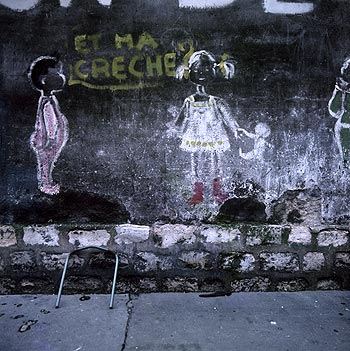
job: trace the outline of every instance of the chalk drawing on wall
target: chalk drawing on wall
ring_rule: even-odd
[[[38,0],[0,0],[0,4],[1,4],[10,8],[13,10],[20,11],[27,10],[35,6],[38,2]]]
[[[333,93],[328,105],[329,112],[331,116],[337,119],[334,128],[334,133],[337,146],[344,165],[346,168],[350,168],[350,95],[350,56],[344,62],[341,68],[340,75],[337,79]]]
[[[204,0],[200,1],[196,0],[179,0],[179,7],[187,7],[200,8],[217,7],[221,7],[226,6],[236,1],[237,0]]]
[[[265,140],[271,135],[271,131],[268,125],[264,123],[258,123],[255,128],[254,133],[251,133],[240,127],[237,131],[242,133],[246,136],[254,141],[253,150],[247,152],[243,152],[241,146],[239,149],[239,154],[243,159],[248,160],[258,159],[262,160],[266,148],[273,146]]]
[[[291,2],[293,1],[288,2],[276,0],[264,0],[264,6],[265,12],[276,14],[289,14],[293,15],[307,13],[312,12],[314,9],[314,4],[310,2]]]
[[[207,94],[205,89],[206,85],[219,75],[223,75],[227,79],[232,78],[234,74],[234,64],[229,61],[217,63],[213,54],[204,50],[193,52],[189,59],[188,66],[180,66],[177,71],[177,79],[187,78],[196,85],[196,93],[186,98],[179,114],[169,129],[169,133],[178,135],[181,140],[179,147],[184,151],[190,153],[191,157],[191,178],[194,182],[194,191],[192,197],[188,200],[188,204],[192,205],[196,205],[204,201],[204,184],[201,178],[201,166],[205,162],[209,162],[212,182],[212,194],[214,201],[220,203],[227,199],[228,195],[223,192],[221,184],[222,169],[221,160],[222,153],[230,149],[230,144],[228,130],[237,138],[237,133],[238,125],[231,113],[228,104],[221,98]]]
[[[289,1],[287,2],[283,0],[261,0],[263,3],[264,9],[266,13],[281,14],[287,14],[294,15],[312,12],[314,9],[314,4],[311,2]],[[227,6],[235,2],[237,0],[179,0],[179,8],[198,8],[200,9],[218,7],[216,8]],[[29,10],[39,3],[39,0],[0,0],[0,4],[8,7],[16,11]],[[60,6],[67,7],[72,5],[72,0],[60,0]],[[110,6],[113,0],[96,0],[99,4],[106,6]]]
[[[64,7],[67,7],[71,5],[72,0],[60,0],[60,5]],[[110,6],[112,2],[112,0],[97,0],[101,5]]]
[[[0,4],[4,5],[12,9],[12,10],[21,11],[30,9],[36,5],[40,1],[38,0],[0,0]],[[60,5],[64,7],[67,7],[71,5],[71,0],[60,0]],[[113,0],[97,0],[101,5],[110,6],[112,1]]]
[[[39,99],[36,118],[35,129],[30,138],[30,144],[36,155],[37,159],[37,174],[38,186],[41,192],[51,195],[58,194],[61,186],[53,181],[52,174],[55,164],[68,139],[68,121],[61,111],[55,93],[61,91],[65,85],[66,79],[63,73],[62,63],[57,58],[49,56],[41,56],[32,62],[29,71],[28,76],[34,89],[40,91],[41,95]]]

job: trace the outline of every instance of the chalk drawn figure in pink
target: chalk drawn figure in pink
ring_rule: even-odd
[[[61,186],[53,181],[52,174],[55,164],[68,139],[68,122],[65,116],[61,112],[55,93],[62,90],[65,84],[66,79],[63,73],[62,63],[57,58],[49,56],[42,56],[33,61],[30,67],[28,76],[34,89],[40,91],[41,95],[38,102],[38,106],[36,118],[35,129],[30,138],[30,145],[36,154],[37,160],[37,172],[38,188],[44,193],[51,195],[58,194]]]
[[[205,159],[209,160],[212,177],[212,195],[215,202],[221,203],[229,197],[222,189],[221,178],[222,169],[221,164],[221,157],[222,153],[230,149],[229,131],[237,138],[237,131],[238,125],[231,113],[228,104],[221,98],[207,94],[205,87],[217,77],[221,75],[228,79],[233,77],[234,73],[234,64],[228,61],[217,63],[213,54],[204,50],[193,52],[188,62],[188,67],[181,66],[177,71],[177,79],[187,78],[196,85],[196,93],[186,98],[179,114],[172,127],[177,135],[181,138],[180,149],[191,154],[191,177],[194,181],[194,191],[192,197],[188,200],[188,204],[192,205],[196,205],[204,201],[204,184],[200,177],[200,165],[203,165]]]

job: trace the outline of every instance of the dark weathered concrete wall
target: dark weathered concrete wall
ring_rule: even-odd
[[[195,8],[179,7],[178,1],[112,1],[110,6],[104,6],[94,0],[74,1],[66,8],[57,0],[44,0],[29,10],[17,11],[0,5],[1,28],[1,222],[6,223],[20,222],[44,223],[50,220],[65,222],[122,222],[128,219],[138,223],[150,223],[158,219],[182,221],[211,218],[217,214],[221,204],[213,201],[211,194],[212,179],[209,159],[199,162],[204,186],[204,202],[196,206],[186,203],[193,191],[190,153],[180,149],[181,137],[169,134],[171,123],[175,120],[186,97],[196,92],[192,82],[178,81],[173,77],[176,67],[186,62],[191,51],[206,49],[217,55],[218,63],[224,53],[236,60],[234,79],[215,81],[206,88],[208,93],[219,97],[227,103],[232,117],[242,129],[253,134],[257,124],[262,123],[270,129],[270,135],[255,141],[241,131],[238,139],[229,134],[230,150],[220,153],[222,190],[234,201],[226,205],[225,212],[231,219],[245,219],[245,209],[256,210],[258,220],[270,219],[273,201],[290,196],[287,191],[320,188],[320,204],[316,218],[332,223],[347,223],[349,218],[348,191],[349,170],[344,166],[334,135],[335,118],[331,117],[327,107],[344,59],[349,54],[350,40],[348,19],[350,10],[346,1],[326,0],[303,3],[291,1],[281,10],[279,1],[237,0],[226,6],[215,8]],[[28,141],[34,129],[39,92],[32,89],[27,76],[28,68],[33,60],[44,55],[57,55],[62,62],[67,83],[63,90],[55,94],[69,125],[69,139],[58,158],[52,176],[62,186],[59,195],[46,195],[37,189],[36,157]],[[142,79],[130,73],[130,60],[140,55],[134,69],[142,74]],[[114,71],[118,79],[113,76],[112,65],[114,57],[122,57]],[[270,13],[290,10],[290,5],[293,13],[305,9],[303,14]],[[240,147],[243,154],[255,150],[250,159],[239,156]],[[157,68],[146,68],[157,60],[157,54],[161,63]],[[295,207],[291,222],[300,215]],[[127,42],[114,42],[117,34]],[[236,218],[236,206],[244,212]],[[266,207],[262,216],[259,203]],[[149,37],[140,38],[140,34],[147,32]],[[92,60],[97,67],[93,76]]]
[[[146,278],[146,290],[200,290],[220,288],[238,290],[257,283],[260,289],[349,288],[349,248],[348,244],[350,159],[350,59],[350,8],[346,0],[255,0],[207,1],[208,7],[189,0],[135,0],[1,1],[0,102],[0,218],[1,228],[0,273],[3,292],[49,290],[54,276],[52,269],[76,243],[67,241],[71,232],[78,230],[78,241],[88,233],[87,244],[95,242],[127,253],[129,266],[121,276],[142,291],[142,281]],[[130,243],[114,237],[114,226],[127,223],[151,226],[151,235],[143,240],[144,231],[126,230]],[[175,245],[166,249],[155,239],[159,225],[167,227],[166,238]],[[202,225],[215,225],[210,245],[202,238]],[[177,225],[188,225],[193,234],[189,247]],[[208,68],[204,81],[196,71],[199,63]],[[276,234],[260,237],[261,230],[278,227]],[[224,229],[234,221],[240,233]],[[91,279],[92,288],[103,283]],[[192,54],[203,49],[202,56]]]

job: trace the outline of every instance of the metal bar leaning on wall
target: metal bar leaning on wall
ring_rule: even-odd
[[[60,301],[63,288],[64,282],[65,277],[68,266],[69,260],[71,256],[71,255],[84,250],[91,249],[98,250],[106,252],[109,252],[115,255],[115,266],[111,294],[109,308],[112,309],[113,307],[114,299],[117,274],[119,260],[117,254],[111,250],[100,247],[94,246],[88,246],[83,248],[82,248],[71,251],[68,255],[66,259],[61,279],[60,285],[56,302],[55,308],[58,308],[59,306]]]

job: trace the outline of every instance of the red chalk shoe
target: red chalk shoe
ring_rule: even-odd
[[[216,177],[218,178],[214,178],[213,183],[213,194],[215,201],[219,202],[217,203],[222,203],[229,198],[229,195],[226,193],[222,191],[222,186],[220,177]]]
[[[192,196],[187,202],[188,204],[192,205],[196,205],[203,202],[204,201],[204,197],[203,192],[204,184],[201,182],[195,182],[194,187],[194,192]]]

